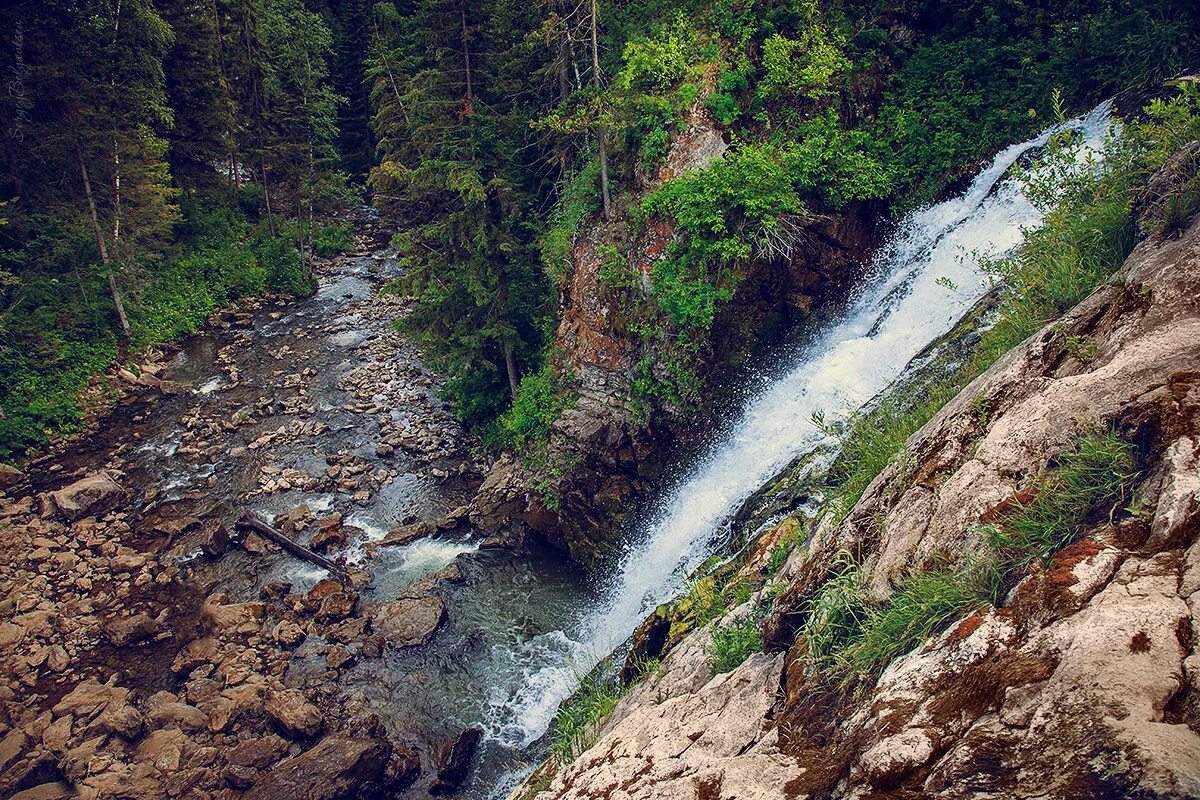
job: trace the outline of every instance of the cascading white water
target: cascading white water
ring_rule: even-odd
[[[580,677],[629,637],[651,608],[679,594],[688,575],[708,557],[721,529],[754,492],[798,456],[820,444],[825,437],[811,421],[814,412],[846,413],[855,410],[888,386],[926,345],[945,332],[987,291],[989,278],[980,269],[979,256],[996,256],[1022,242],[1024,230],[1040,221],[1039,212],[1022,196],[1022,183],[1009,173],[1021,155],[1045,145],[1053,130],[1002,151],[961,196],[912,214],[880,251],[864,287],[839,321],[793,356],[791,369],[749,398],[740,420],[666,499],[630,547],[604,599],[581,620],[578,630],[570,634],[560,631],[530,640],[520,658],[527,666],[518,685],[495,687],[491,700],[488,735],[516,748],[528,746],[545,732],[559,704],[576,689]],[[1097,149],[1109,132],[1109,105],[1105,103],[1069,126],[1079,129],[1088,148]]]

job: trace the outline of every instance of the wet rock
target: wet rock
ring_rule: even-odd
[[[270,692],[264,708],[266,712],[280,727],[290,737],[311,737],[319,734],[323,726],[323,716],[317,707],[310,703],[302,691],[295,689],[281,689]]]
[[[393,646],[401,647],[422,646],[428,644],[437,630],[446,619],[446,608],[441,598],[430,596],[417,598],[401,598],[382,605],[377,611],[375,617],[374,628]]]
[[[353,613],[357,600],[356,593],[344,591],[336,591],[324,597],[317,612],[317,619],[328,621],[344,619]]]
[[[437,765],[437,776],[430,788],[430,793],[435,795],[455,793],[465,780],[470,770],[475,753],[482,736],[482,731],[477,728],[469,728],[445,743],[438,754]]]
[[[252,789],[244,795],[245,800],[346,800],[360,796],[369,796],[372,791],[379,792],[391,754],[391,746],[383,739],[359,738],[342,735],[331,735],[324,738],[308,751],[278,763],[267,773],[261,776]]]
[[[382,546],[403,546],[422,538],[433,535],[437,532],[437,526],[432,523],[424,521],[398,527],[389,531],[383,539],[378,542]]]
[[[312,536],[309,543],[310,548],[319,552],[324,552],[334,548],[344,546],[347,536],[341,513],[336,513],[318,520],[317,530]]]
[[[49,494],[54,506],[62,517],[70,522],[89,516],[97,516],[112,510],[122,503],[127,497],[125,490],[115,482],[108,472],[102,471],[86,477]]]
[[[339,645],[330,646],[326,651],[326,663],[328,668],[332,670],[337,670],[350,665],[356,660],[356,654],[345,646]]]
[[[201,549],[208,557],[213,558],[219,557],[227,551],[231,543],[231,536],[223,523],[213,522],[205,525],[204,532],[201,541]]]
[[[306,633],[302,627],[296,622],[289,620],[283,620],[275,625],[271,632],[272,638],[281,644],[287,647],[294,647],[301,643],[306,637]]]
[[[132,615],[111,619],[104,624],[103,629],[106,636],[113,645],[120,647],[136,644],[153,639],[166,630],[166,612],[156,618],[144,612],[140,612]]]

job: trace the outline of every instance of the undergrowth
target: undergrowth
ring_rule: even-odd
[[[931,568],[914,571],[904,578],[885,602],[874,599],[864,582],[861,569],[848,554],[841,554],[831,569],[831,576],[818,590],[807,607],[807,621],[800,634],[807,644],[807,659],[823,679],[847,689],[876,678],[888,664],[975,607],[1002,602],[1004,593],[1035,563],[1047,564],[1055,553],[1081,536],[1089,517],[1113,515],[1127,498],[1137,473],[1134,447],[1108,431],[1084,433],[1029,489],[1030,500],[1015,504],[1007,518],[982,531],[992,547],[952,562],[944,561]]]

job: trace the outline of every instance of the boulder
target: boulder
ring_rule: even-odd
[[[197,667],[207,663],[215,663],[219,652],[219,643],[214,637],[203,637],[189,642],[178,653],[172,664],[172,671],[179,674],[187,674]]]
[[[308,751],[278,763],[268,773],[264,774],[244,796],[245,800],[341,800],[378,794],[391,754],[391,746],[383,739],[351,737],[344,735],[331,735],[324,738]]]
[[[98,516],[115,508],[125,500],[127,495],[124,489],[104,470],[78,480],[64,488],[48,493],[60,515],[70,523],[88,516]]]
[[[422,538],[435,534],[438,530],[436,524],[429,522],[418,522],[408,525],[400,526],[389,531],[379,543],[382,546],[403,546]]]
[[[222,524],[217,522],[205,525],[201,543],[201,549],[208,557],[215,558],[221,556],[226,552],[231,542],[231,538],[227,528]]]
[[[73,787],[62,781],[55,781],[37,785],[11,795],[10,800],[67,800],[78,796]]]
[[[273,627],[271,633],[272,638],[281,644],[287,647],[293,647],[298,645],[306,638],[306,634],[304,630],[299,624],[294,621],[288,620],[282,620]]]
[[[0,463],[0,491],[9,489],[19,483],[24,477],[24,473],[8,464]]]
[[[154,638],[166,629],[165,618],[153,618],[143,611],[133,615],[113,618],[104,623],[103,630],[110,642],[115,646],[122,647],[146,641]]]
[[[311,737],[317,735],[323,726],[323,716],[317,707],[310,703],[304,693],[296,689],[282,689],[270,693],[265,705],[265,712],[291,737]]]
[[[439,751],[437,761],[437,776],[430,787],[430,794],[448,794],[456,792],[465,780],[470,770],[472,761],[483,733],[479,728],[468,728],[452,739],[448,740]]]
[[[446,609],[442,600],[434,595],[416,598],[401,598],[382,605],[376,612],[374,627],[388,642],[397,647],[423,646],[429,643],[434,634],[446,619]]]

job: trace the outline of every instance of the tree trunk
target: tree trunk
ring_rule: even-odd
[[[460,6],[462,33],[462,40],[465,69],[466,94],[465,99],[464,116],[470,116],[473,112],[472,108],[473,102],[473,83],[468,32],[464,6]]]
[[[129,340],[130,330],[124,308],[121,294],[115,276],[110,259],[109,251],[101,228],[86,166],[81,147],[76,143],[77,157],[88,206],[90,218],[102,262],[107,268],[107,282],[117,314],[122,333],[122,351]]]
[[[607,163],[606,140],[606,134],[602,126],[598,125],[597,133],[602,199],[603,216],[605,220],[611,219],[611,203]],[[601,80],[598,56],[598,0],[591,0],[591,39],[593,74],[593,85],[599,90],[601,86]]]
[[[519,387],[519,382],[511,338],[507,335],[503,338],[502,345],[505,361],[507,376],[510,387],[510,391],[514,401],[518,395]]]

